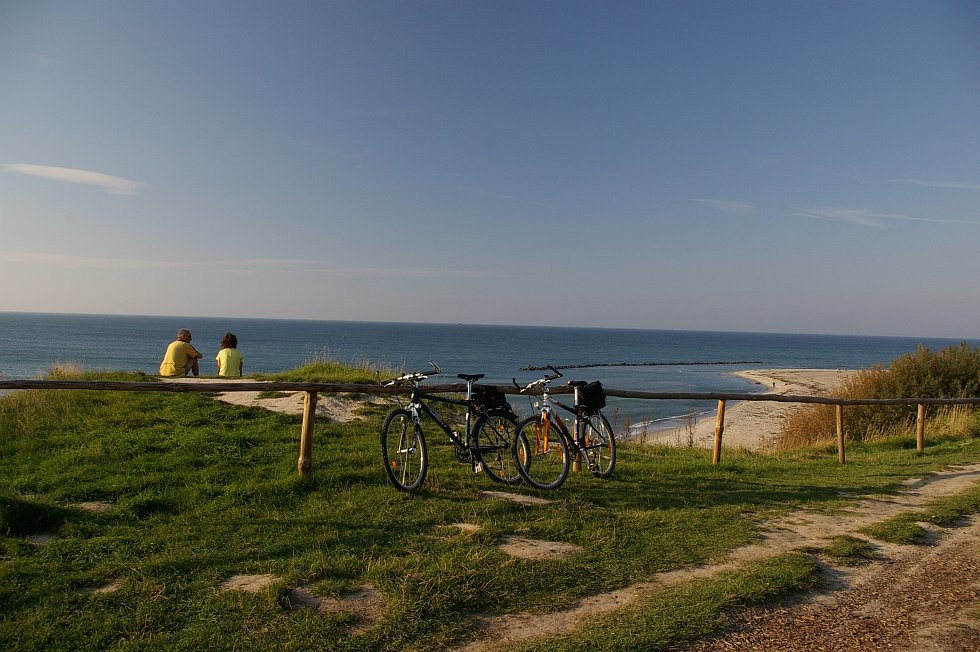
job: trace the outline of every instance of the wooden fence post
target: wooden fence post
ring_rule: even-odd
[[[924,451],[924,438],[925,416],[925,404],[918,404],[917,413],[917,425],[916,429],[917,449],[920,453]]]
[[[714,446],[712,464],[720,464],[722,443],[724,429],[725,407],[725,400],[719,400],[716,422]]]
[[[318,397],[316,391],[306,391],[304,398],[304,411],[302,425],[300,447],[300,454],[298,460],[298,472],[300,477],[304,477],[308,475],[312,475],[312,451],[315,417],[316,408]]]
[[[836,429],[839,457],[839,464],[845,464],[845,446],[843,424],[843,405],[839,404],[835,405],[836,411]]]

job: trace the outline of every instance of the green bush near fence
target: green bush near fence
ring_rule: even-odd
[[[845,381],[832,392],[833,397],[847,399],[933,398],[944,399],[980,397],[980,349],[963,343],[936,351],[921,346],[916,352],[903,355],[892,360],[887,367],[879,366],[863,370]],[[857,406],[845,407],[844,433],[847,440],[868,440],[896,436],[913,429],[917,415],[915,405],[878,406]],[[833,405],[807,405],[795,410],[785,421],[777,443],[783,448],[794,448],[833,438],[836,431],[836,413]],[[930,408],[926,416],[939,424],[940,431],[947,432],[952,428],[965,435],[980,436],[980,421],[974,405]]]

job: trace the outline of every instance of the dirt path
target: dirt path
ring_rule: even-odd
[[[740,631],[691,648],[698,650],[818,650],[911,649],[980,650],[980,521],[936,534],[933,546],[879,546],[881,561],[859,569],[827,569],[828,586],[824,593],[810,595],[797,607],[769,610],[750,610],[740,620]],[[614,611],[660,588],[738,568],[742,563],[806,547],[826,545],[833,538],[844,535],[861,536],[858,531],[865,526],[918,507],[938,497],[960,493],[980,479],[980,464],[952,469],[926,478],[907,481],[905,490],[898,496],[880,496],[859,500],[847,513],[831,515],[799,511],[769,525],[759,543],[735,550],[728,558],[716,564],[659,574],[651,580],[580,601],[570,609],[546,615],[539,613],[481,617],[482,637],[456,650],[470,652],[501,649],[505,645],[572,631],[585,617]]]
[[[743,650],[778,650],[789,652],[817,650],[840,651],[881,650],[980,650],[980,520],[973,519],[968,525],[939,534],[932,546],[909,546],[886,553],[886,560],[839,580],[829,576],[829,582],[843,584],[838,589],[812,596],[796,605],[777,608],[748,610],[739,615],[733,631],[688,648],[692,652]]]

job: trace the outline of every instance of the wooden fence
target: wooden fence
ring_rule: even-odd
[[[190,379],[168,382],[137,382],[46,380],[0,380],[0,390],[87,390],[145,392],[208,393],[227,392],[304,392],[304,410],[300,438],[300,450],[297,465],[300,477],[311,474],[313,469],[312,458],[315,409],[319,393],[351,393],[388,395],[407,394],[412,390],[408,387],[387,387],[358,384],[335,384],[300,382],[254,381],[202,382]],[[839,463],[845,464],[845,449],[843,429],[843,411],[846,406],[869,405],[892,405],[917,406],[916,440],[918,452],[925,451],[925,407],[931,405],[980,405],[980,397],[953,399],[915,398],[881,399],[844,399],[827,397],[767,394],[656,392],[627,391],[606,388],[606,396],[633,399],[718,401],[712,463],[720,464],[724,431],[725,411],[727,402],[756,401],[834,405],[836,409],[836,429]],[[467,387],[462,384],[427,385],[425,391],[431,393],[465,393]],[[571,388],[552,388],[552,394],[571,393]],[[496,386],[505,393],[515,394],[519,391],[512,387]]]

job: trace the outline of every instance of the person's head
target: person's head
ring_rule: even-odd
[[[221,341],[220,348],[237,348],[237,336],[231,332],[227,332],[224,336]]]
[[[177,339],[182,341],[187,342],[191,341],[192,337],[191,330],[184,328],[177,331]]]

